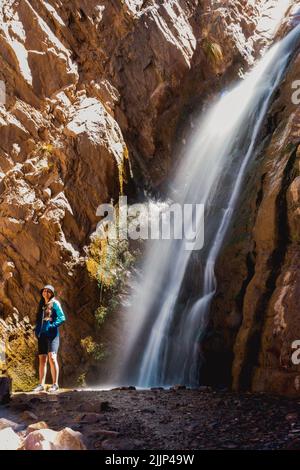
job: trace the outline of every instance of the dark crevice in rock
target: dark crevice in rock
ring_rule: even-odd
[[[246,261],[247,271],[247,275],[245,279],[242,284],[241,288],[236,298],[236,301],[237,311],[243,311],[243,306],[245,294],[248,286],[255,273],[255,252],[248,252],[247,254]]]
[[[264,173],[261,177],[261,183],[260,188],[257,194],[256,201],[256,209],[258,209],[262,201],[263,197],[263,186],[266,175],[266,173]]]

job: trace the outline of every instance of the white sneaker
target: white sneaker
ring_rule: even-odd
[[[33,392],[37,393],[40,392],[44,391],[45,389],[43,385],[41,384],[38,385],[38,386],[33,389]]]
[[[53,384],[48,390],[48,392],[53,393],[58,391],[59,389],[58,385],[57,384]]]

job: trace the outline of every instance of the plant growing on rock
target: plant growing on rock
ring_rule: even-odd
[[[214,42],[212,42],[206,38],[203,45],[205,51],[207,56],[212,62],[216,64],[220,63],[223,59],[223,55],[221,47],[218,43]]]
[[[44,143],[46,144],[42,144],[39,149],[40,150],[44,153],[52,154],[50,153],[52,153],[54,148],[52,144],[48,143],[49,144]]]
[[[94,337],[82,340],[82,345],[86,352],[87,359],[92,359],[97,361],[97,375],[106,374],[109,367],[107,362],[119,340],[115,337],[119,319],[120,307],[126,301],[127,291],[130,275],[139,252],[139,242],[134,241],[105,238],[97,232],[92,238],[91,243],[88,249],[86,260],[86,268],[91,278],[97,281],[99,289],[99,302],[98,306],[94,312],[95,325],[96,327]],[[86,380],[94,380],[94,377],[89,375]]]
[[[122,240],[104,239],[96,235],[93,239],[88,251],[88,255],[86,261],[86,266],[90,276],[98,282],[100,293],[100,304],[95,313],[95,318],[97,326],[102,326],[107,316],[116,309],[119,304],[122,290],[126,284],[130,269],[135,261],[135,254],[130,248],[128,240]]]
[[[204,30],[203,32],[202,45],[203,50],[206,56],[209,61],[215,68],[219,66],[222,62],[224,58],[223,52],[221,47],[219,43],[211,36],[209,35],[208,31]]]
[[[95,318],[97,326],[101,326],[104,322],[108,312],[108,307],[102,305],[98,307],[95,312]]]
[[[134,260],[134,256],[129,250],[129,245],[128,240],[112,240],[100,238],[99,236],[95,236],[89,248],[89,254],[86,260],[86,267],[91,276],[98,281],[100,287],[103,287],[113,289],[121,285],[123,282],[127,272]]]
[[[87,383],[86,385],[86,373],[84,373],[86,372],[82,373],[78,376],[77,381],[78,386],[82,387],[86,387]]]
[[[96,361],[101,361],[106,355],[103,344],[101,343],[99,344],[95,342],[91,336],[88,336],[81,340],[81,345],[83,349],[88,356],[92,356],[92,358]]]

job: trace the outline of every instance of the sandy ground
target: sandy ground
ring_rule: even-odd
[[[18,393],[13,395],[10,404],[0,407],[0,416],[12,419],[24,427],[33,422],[44,420],[51,429],[58,430],[67,426],[82,433],[87,449],[124,450],[146,449],[151,450],[242,449],[300,449],[300,401],[296,399],[288,399],[260,394],[236,394],[225,391],[215,391],[205,388],[199,390],[181,389],[153,390],[125,390],[87,391],[65,390],[53,395],[47,393],[33,394]]]

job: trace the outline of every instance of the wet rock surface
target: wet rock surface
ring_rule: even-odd
[[[15,394],[10,404],[0,407],[0,416],[4,416],[21,425],[19,433],[25,440],[27,447],[51,448],[58,443],[62,446],[74,445],[81,449],[85,446],[89,449],[108,450],[153,449],[187,450],[202,449],[299,449],[300,433],[300,402],[296,399],[281,398],[262,394],[239,394],[226,391],[179,389],[160,390],[63,391],[55,395],[44,393],[38,395],[30,394]],[[28,417],[24,420],[19,410],[24,407],[35,414],[42,423],[36,424]],[[50,445],[45,437],[51,433]],[[33,433],[29,439],[28,429]],[[14,441],[18,442],[18,437],[14,436]],[[46,421],[48,428],[44,429]],[[10,425],[8,420],[5,425]]]
[[[300,69],[300,55],[297,49],[288,69],[285,79],[273,101],[261,137],[261,146],[256,157],[250,166],[235,214],[232,228],[217,265],[218,290],[212,310],[212,334],[207,345],[207,364],[213,376],[208,379],[225,381],[220,371],[228,370],[228,382],[233,376],[233,386],[237,389],[242,388],[294,396],[299,396],[299,364],[292,361],[293,350],[292,343],[300,339],[299,308],[299,264],[300,260],[299,241],[299,233],[300,115],[299,101],[293,99],[293,92]],[[223,361],[222,367],[215,367],[215,359]]]

